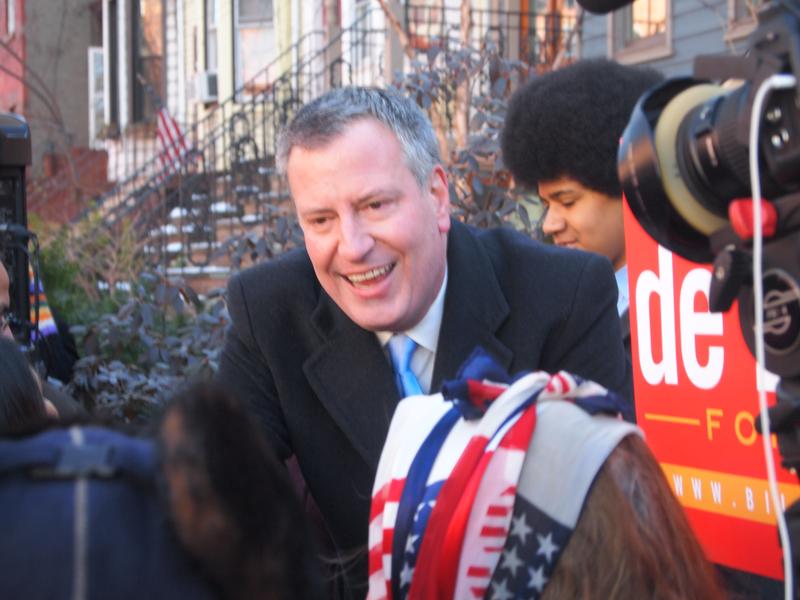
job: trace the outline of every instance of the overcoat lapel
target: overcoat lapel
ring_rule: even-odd
[[[443,381],[455,377],[460,367],[469,355],[477,346],[481,346],[492,354],[505,369],[510,369],[514,353],[496,337],[496,332],[508,316],[509,306],[501,289],[486,251],[466,226],[453,220],[448,240],[448,282],[431,387],[432,392],[438,391]]]
[[[374,470],[377,464],[394,410],[400,398],[395,384],[392,369],[374,333],[360,328],[348,318],[325,292],[321,291],[321,297],[317,308],[312,315],[312,322],[323,339],[322,344],[309,358],[304,365],[304,371],[310,384],[320,401],[357,451]]]
[[[630,318],[629,309],[626,309],[620,317],[620,325],[622,338],[624,347],[630,357],[631,332],[630,334]]]

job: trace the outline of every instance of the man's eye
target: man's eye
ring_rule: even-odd
[[[325,225],[330,221],[330,217],[326,216],[319,216],[308,219],[309,224],[316,227],[321,227]]]

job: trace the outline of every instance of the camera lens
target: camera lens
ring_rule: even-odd
[[[750,180],[747,145],[737,140],[738,121],[744,113],[749,85],[745,85],[727,94],[714,97],[691,110],[682,121],[677,133],[677,162],[682,176],[693,197],[704,207],[720,218],[727,218],[727,208],[731,199],[750,196]]]
[[[665,247],[682,256],[696,262],[712,262],[714,255],[709,244],[709,235],[726,224],[727,220],[698,201],[696,189],[702,186],[702,182],[688,186],[678,156],[681,145],[678,138],[681,126],[693,111],[724,94],[722,88],[689,78],[668,80],[648,91],[637,104],[622,138],[618,154],[618,169],[621,184],[633,214],[649,235]],[[692,165],[692,169],[702,174],[702,169]]]

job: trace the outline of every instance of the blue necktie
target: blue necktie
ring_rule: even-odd
[[[397,384],[401,397],[423,394],[421,387],[417,378],[410,366],[412,356],[418,345],[409,337],[403,334],[395,334],[389,341],[389,351],[396,376]]]

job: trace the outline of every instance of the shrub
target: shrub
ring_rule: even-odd
[[[144,273],[134,287],[129,299],[115,312],[103,315],[90,324],[71,328],[79,339],[84,356],[77,362],[70,392],[90,410],[127,421],[148,417],[182,383],[188,379],[209,377],[216,371],[228,318],[221,295],[217,294],[201,300],[184,281],[169,281],[155,273]]]

